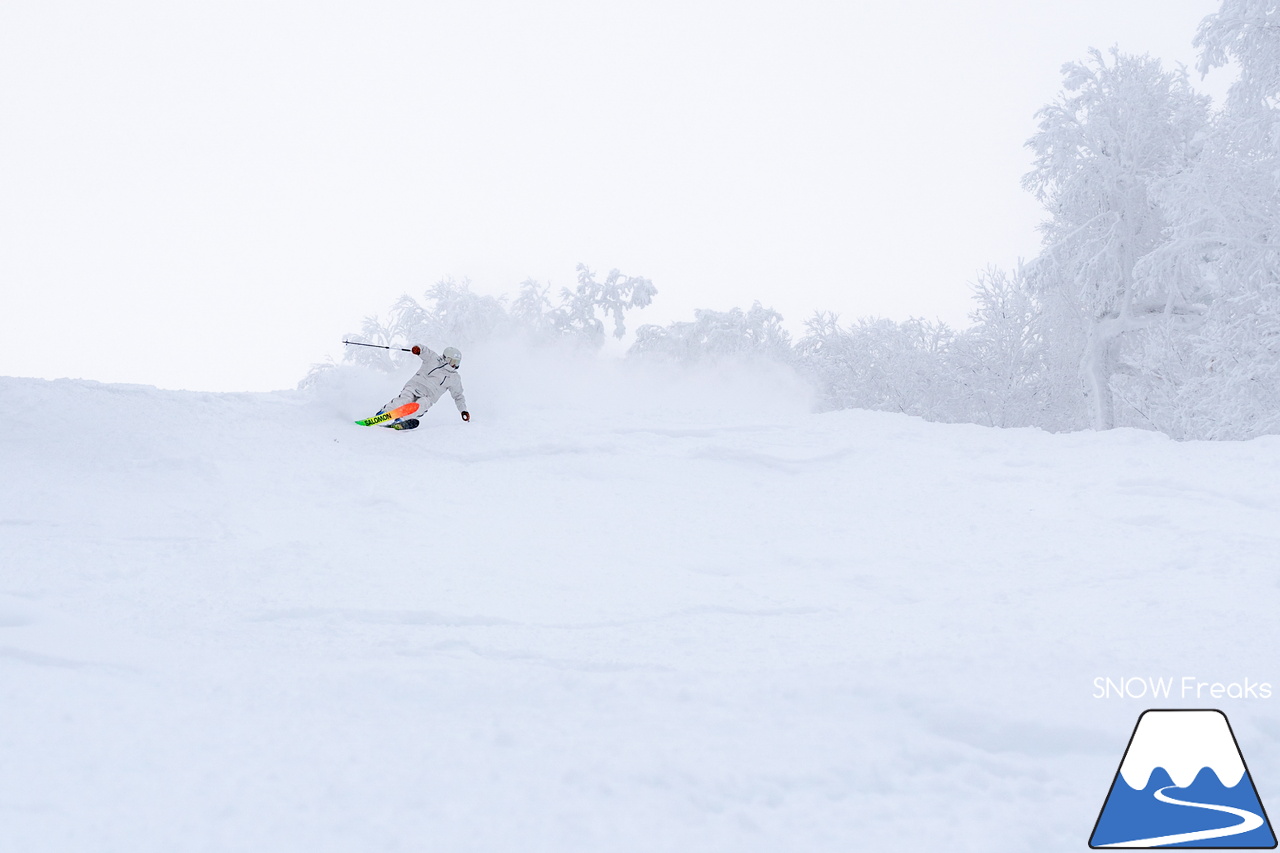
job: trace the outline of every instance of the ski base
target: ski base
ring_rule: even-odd
[[[410,418],[396,423],[386,424],[387,428],[398,430],[409,430],[417,428],[420,424],[420,420]]]

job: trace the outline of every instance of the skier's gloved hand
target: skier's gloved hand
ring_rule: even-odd
[[[412,345],[411,350],[412,354],[417,355],[421,355],[421,348],[417,345]]]
[[[465,411],[461,412],[462,420],[469,422],[470,418],[469,412]]]

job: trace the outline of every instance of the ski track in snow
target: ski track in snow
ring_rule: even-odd
[[[1240,818],[1241,822],[1233,826],[1175,834],[1104,845],[1109,848],[1148,848],[1224,838],[1246,833],[1261,827],[1265,823],[1262,817],[1250,811],[1234,807],[1178,800],[1165,794],[1165,790],[1176,789],[1177,785],[1155,790],[1154,797],[1158,800],[1169,804],[1226,813]]]
[[[0,846],[23,851],[639,851],[1082,850],[1141,703],[1093,700],[1095,676],[1165,675],[1274,682],[1279,440],[1187,445],[1133,430],[1067,435],[927,423],[892,414],[854,411],[815,415],[774,385],[744,394],[712,387],[577,385],[534,401],[526,387],[544,374],[508,378],[468,373],[474,420],[466,426],[443,404],[410,434],[351,425],[394,388],[216,395],[71,381],[0,380],[0,583]],[[1280,776],[1275,739],[1254,729],[1233,715],[1261,784]],[[71,401],[87,416],[57,430],[29,417]]]

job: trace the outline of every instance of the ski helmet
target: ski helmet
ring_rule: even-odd
[[[461,355],[460,351],[453,347],[448,347],[443,350],[442,357],[451,367],[456,368],[460,365]]]

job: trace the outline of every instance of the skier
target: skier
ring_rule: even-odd
[[[439,355],[424,345],[413,345],[410,351],[422,359],[423,365],[408,381],[399,395],[383,407],[379,414],[415,401],[420,405],[417,414],[423,413],[442,397],[446,390],[450,393],[464,421],[470,420],[460,378],[457,371],[461,358],[460,350],[449,346]]]

